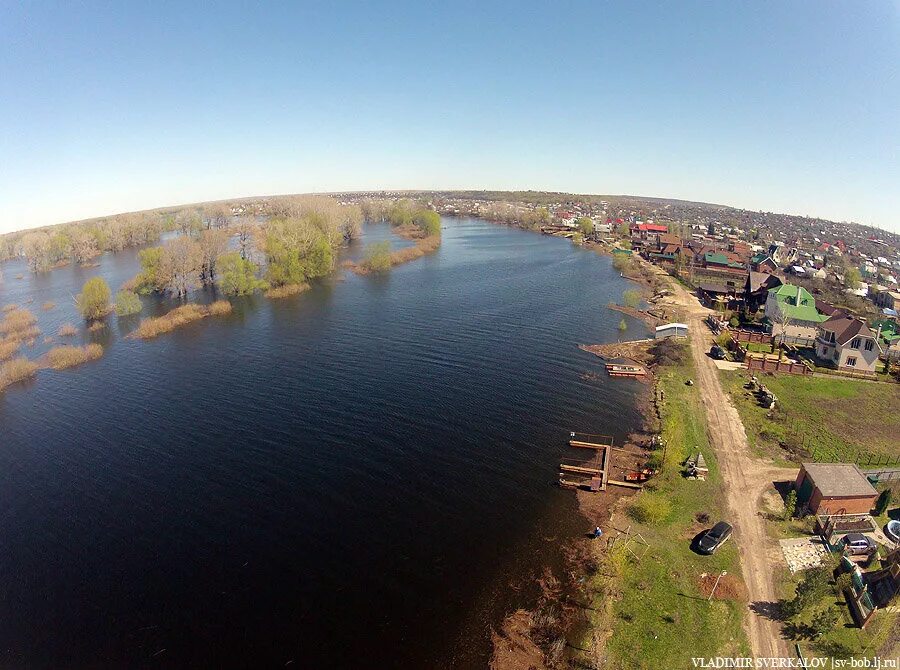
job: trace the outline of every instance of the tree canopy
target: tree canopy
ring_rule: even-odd
[[[76,301],[79,311],[86,320],[95,320],[104,317],[110,310],[110,302],[111,292],[109,287],[105,280],[101,277],[95,277],[90,279],[83,285],[81,293],[77,296]]]

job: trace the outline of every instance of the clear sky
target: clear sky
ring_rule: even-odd
[[[283,3],[91,2],[34,3],[0,0],[0,231],[171,204],[262,194],[385,188],[533,189],[672,197],[862,222],[900,231],[900,2],[598,2],[287,2]]]

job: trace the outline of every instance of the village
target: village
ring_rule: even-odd
[[[700,590],[713,599],[722,579],[733,592],[745,587],[750,610],[745,629],[754,655],[808,658],[820,653],[848,657],[866,651],[891,652],[900,620],[900,415],[900,288],[900,241],[894,234],[856,226],[795,217],[731,211],[710,215],[710,207],[680,203],[616,203],[612,197],[554,199],[550,194],[521,203],[446,194],[434,197],[434,207],[448,215],[475,215],[571,239],[576,244],[612,255],[623,275],[646,283],[644,309],[609,306],[644,319],[651,328],[650,341],[581,347],[602,357],[609,377],[651,378],[660,421],[645,453],[601,436],[571,435],[570,451],[560,464],[560,486],[579,489],[579,496],[635,495],[622,514],[612,513],[605,551],[624,550],[637,568],[634,580],[644,586],[648,552],[693,569],[703,541],[715,549],[733,536],[739,549],[701,575]],[[690,544],[661,530],[650,513],[634,514],[662,498],[687,501]],[[595,625],[613,629],[612,645],[623,638],[648,650],[659,641],[645,639],[649,621],[624,604],[626,621],[599,617]],[[632,354],[666,340],[688,340],[694,363],[669,368]],[[668,430],[666,413],[691,411],[706,415],[706,441],[695,429]],[[719,505],[722,521],[707,514],[711,503],[689,487],[708,486],[707,479],[721,481],[705,494],[729,501]],[[665,586],[653,584],[654,603],[662,603],[670,595]],[[744,587],[730,582],[728,567],[743,574]],[[662,644],[659,659],[670,658],[674,649]],[[673,471],[665,472],[673,451],[679,454]]]

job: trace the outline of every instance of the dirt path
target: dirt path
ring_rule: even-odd
[[[775,481],[789,479],[795,470],[773,467],[751,456],[746,434],[738,412],[721,386],[714,361],[707,354],[712,343],[712,335],[703,322],[708,311],[679,284],[672,282],[674,294],[671,298],[672,303],[682,308],[691,334],[691,349],[698,377],[696,381],[707,412],[709,439],[716,452],[724,482],[743,573],[750,601],[743,625],[755,657],[788,657],[792,655],[780,632],[779,624],[772,616],[777,597],[772,565],[781,559],[777,545],[767,534],[763,517],[759,514],[759,500],[764,491]]]

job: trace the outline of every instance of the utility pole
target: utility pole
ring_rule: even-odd
[[[717,577],[712,590],[708,599],[708,602],[710,602],[713,596],[721,578],[727,575],[727,571],[723,570]]]

